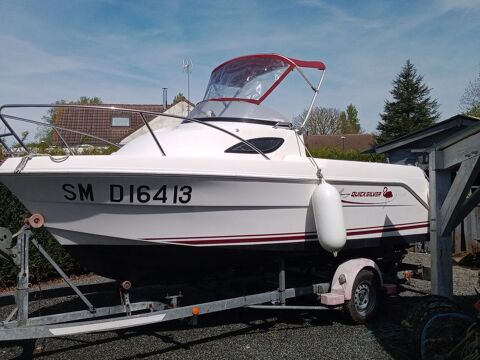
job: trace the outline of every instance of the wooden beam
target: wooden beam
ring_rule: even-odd
[[[480,153],[480,132],[478,132],[471,136],[451,145],[443,149],[443,160],[442,169],[449,169],[466,160],[472,157],[478,156]]]
[[[474,250],[473,248],[474,253],[476,253],[480,254],[480,207],[476,207],[474,210],[475,215],[474,222]]]
[[[459,215],[460,217],[464,218],[480,204],[480,188],[477,188],[467,199],[461,209],[461,211]]]
[[[453,235],[454,249],[454,253],[458,253],[462,251],[461,242],[462,244],[462,228],[461,224],[456,227],[454,232]]]
[[[474,242],[474,231],[473,226],[476,226],[475,221],[475,212],[473,211],[465,217],[464,226],[465,239],[466,251],[471,254],[473,254]]]
[[[444,236],[440,230],[442,227],[442,218],[440,215],[441,207],[447,195],[451,183],[450,172],[437,169],[437,164],[441,158],[442,153],[435,150],[429,154],[430,198],[429,218],[430,224],[431,271],[431,290],[433,294],[449,297],[453,297],[453,281],[452,258],[452,241],[451,236]]]
[[[465,217],[460,217],[461,209],[467,196],[470,191],[472,185],[480,172],[480,157],[476,156],[463,161],[458,171],[451,187],[441,208],[440,215],[442,218],[442,229],[441,227],[442,234],[448,234],[452,232],[455,226],[459,224],[463,219]]]
[[[405,138],[392,141],[388,143],[379,146],[375,149],[377,154],[380,153],[384,153],[394,149],[396,149],[422,139],[426,137],[429,137],[439,133],[443,132],[456,125],[447,124],[447,126],[443,126],[437,129],[433,130],[429,129],[424,131],[420,131],[421,133],[413,135],[406,135]]]

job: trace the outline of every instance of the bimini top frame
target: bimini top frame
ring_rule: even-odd
[[[254,55],[241,56],[225,62],[217,67],[212,72],[203,101],[216,101],[227,102],[236,101],[252,103],[259,106],[286,77],[291,71],[296,70],[307,83],[314,93],[305,118],[299,130],[301,133],[308,121],[325,73],[326,67],[324,63],[320,61],[306,61],[290,58],[277,54],[252,54]],[[322,71],[320,79],[316,87],[307,77],[302,68],[308,68]]]
[[[120,145],[94,135],[81,131],[65,128],[57,125],[11,115],[5,114],[4,110],[8,109],[29,108],[66,108],[85,109],[107,111],[113,110],[137,114],[140,116],[162,155],[167,156],[145,116],[146,115],[162,116],[168,118],[173,118],[195,123],[208,127],[227,134],[233,137],[246,145],[268,161],[269,157],[248,141],[229,131],[210,123],[192,118],[175,115],[156,112],[107,106],[79,105],[49,104],[8,104],[0,107],[0,119],[8,130],[5,134],[0,134],[0,146],[4,147],[8,154],[12,157],[16,155],[4,139],[11,136],[16,140],[18,144],[28,155],[34,154],[22,138],[18,135],[10,124],[8,120],[14,120],[53,129],[66,148],[69,155],[76,155],[72,149],[61,134],[62,130],[63,131],[86,136],[116,147],[120,149]]]

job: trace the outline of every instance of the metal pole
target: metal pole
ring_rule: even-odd
[[[279,294],[279,301],[280,305],[284,306],[286,303],[286,296],[285,291],[286,287],[285,272],[285,262],[283,258],[279,258],[278,262],[279,264],[279,290],[278,288]]]
[[[95,313],[95,308],[91,303],[76,286],[70,279],[49,255],[37,241],[37,240],[33,239],[32,243],[40,252],[45,258],[54,268],[62,277],[65,281],[74,291],[88,307],[90,312]]]
[[[3,106],[1,107],[0,108],[0,118],[5,126],[12,135],[28,154],[32,153],[31,152],[22,140],[16,133],[13,129],[4,118],[2,114],[1,113],[4,106]]]
[[[192,70],[192,61],[189,59],[184,59],[183,62],[183,71],[187,73],[187,109],[189,113],[190,111],[190,74]]]
[[[21,233],[18,238],[17,243],[18,254],[20,255],[20,270],[18,276],[16,296],[16,303],[18,310],[17,316],[17,320],[20,325],[26,325],[28,318],[29,289],[28,285],[29,283],[29,248],[28,244],[31,232],[27,230]]]
[[[142,120],[153,138],[156,144],[163,156],[166,156],[166,154],[163,149],[155,135],[147,120],[145,118],[143,113],[141,112],[139,113],[142,119]]]
[[[188,65],[187,74],[187,107],[187,111],[190,112],[190,64]]]
[[[314,94],[310,105],[304,120],[299,130],[300,132],[301,133],[302,133],[306,124],[307,123],[312,111],[314,104],[320,88],[325,74],[325,70],[324,70],[318,84],[316,89],[314,89]]]

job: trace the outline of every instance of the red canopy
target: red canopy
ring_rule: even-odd
[[[215,68],[212,72],[209,83],[203,100],[220,101],[243,101],[259,105],[284,79],[289,73],[296,69],[303,68],[309,68],[321,70],[325,70],[325,65],[319,61],[304,61],[290,58],[277,54],[255,54],[235,58],[223,63]]]
[[[276,54],[251,54],[253,55],[248,55],[235,58],[225,62],[215,68],[212,72],[213,73],[225,65],[235,61],[240,60],[251,58],[265,58],[278,59],[290,64],[290,65],[295,66],[307,68],[312,68],[320,70],[325,70],[326,68],[325,64],[320,61],[305,61],[286,57],[282,55]]]

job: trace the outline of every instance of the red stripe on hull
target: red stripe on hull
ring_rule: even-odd
[[[265,243],[283,241],[288,242],[306,240],[313,240],[317,239],[316,233],[312,232],[308,233],[295,233],[273,234],[267,234],[270,235],[276,235],[278,236],[255,235],[241,237],[237,237],[240,235],[220,237],[198,237],[194,239],[203,239],[201,240],[188,240],[191,238],[183,238],[182,240],[164,241],[168,243],[182,245],[222,245],[226,244],[230,245],[234,244],[257,243]],[[351,236],[371,234],[385,233],[397,231],[425,228],[429,226],[427,222],[422,223],[408,223],[396,225],[392,225],[387,227],[379,227],[363,228],[349,229],[347,232],[347,236]]]
[[[204,240],[173,241],[169,242],[173,244],[192,245],[227,244],[233,244],[254,243],[256,242],[261,243],[265,243],[277,241],[291,241],[302,240],[315,239],[317,238],[316,234],[308,235],[306,234],[298,236],[277,237],[255,238],[224,239]]]
[[[420,224],[425,225],[426,223],[428,227],[428,222],[423,221],[421,222],[417,222],[405,223],[393,225],[378,226],[366,227],[361,227],[357,228],[347,229],[347,231],[352,231],[370,229],[376,229],[380,228],[384,229],[393,227],[397,227],[409,225],[415,225]]]
[[[384,228],[372,230],[354,231],[347,232],[347,236],[350,235],[359,235],[370,234],[388,232],[413,229],[420,228],[424,228],[429,226],[428,223],[424,223],[426,224],[415,225],[403,226],[395,226],[391,228]]]

